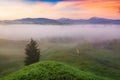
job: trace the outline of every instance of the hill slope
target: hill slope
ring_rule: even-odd
[[[6,77],[1,79],[2,80],[111,80],[109,79],[97,76],[93,74],[81,71],[80,70],[67,65],[62,63],[50,61],[42,61],[44,62],[40,62],[29,66],[24,68],[23,69],[12,74]]]

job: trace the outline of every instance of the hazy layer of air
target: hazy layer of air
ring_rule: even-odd
[[[53,38],[57,37],[55,38],[63,37],[63,38],[67,37],[75,39],[82,39],[91,40],[95,39],[99,40],[100,38],[100,40],[109,39],[120,39],[120,25],[92,25],[88,24],[90,25],[0,25],[0,39],[4,39],[17,40],[21,40],[33,38],[37,39],[48,38]]]

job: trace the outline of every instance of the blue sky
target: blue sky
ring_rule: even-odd
[[[23,1],[30,2],[34,2],[32,3],[37,2],[49,2],[53,3],[63,1],[68,1],[66,0],[25,0]]]

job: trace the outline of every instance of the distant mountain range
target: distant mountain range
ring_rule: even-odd
[[[64,18],[59,19],[58,21],[63,23],[70,24],[120,24],[120,20],[115,20],[102,18],[94,17],[93,17],[89,19],[80,19],[76,20]]]
[[[62,23],[58,21],[53,19],[41,18],[22,18],[24,19],[11,20],[0,21],[0,23],[7,24],[53,24],[58,25],[62,24]]]
[[[120,19],[116,20],[101,18],[97,17],[93,17],[89,19],[76,19],[78,20],[66,18],[56,19],[41,18],[26,18],[14,20],[8,20],[0,21],[0,24],[41,24],[46,25],[44,24],[58,25],[62,25],[67,24],[65,25],[70,24],[120,24]]]

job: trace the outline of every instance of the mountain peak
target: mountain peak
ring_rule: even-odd
[[[92,17],[88,20],[105,20],[105,18],[96,17]],[[107,20],[107,19],[106,18],[106,20]]]

